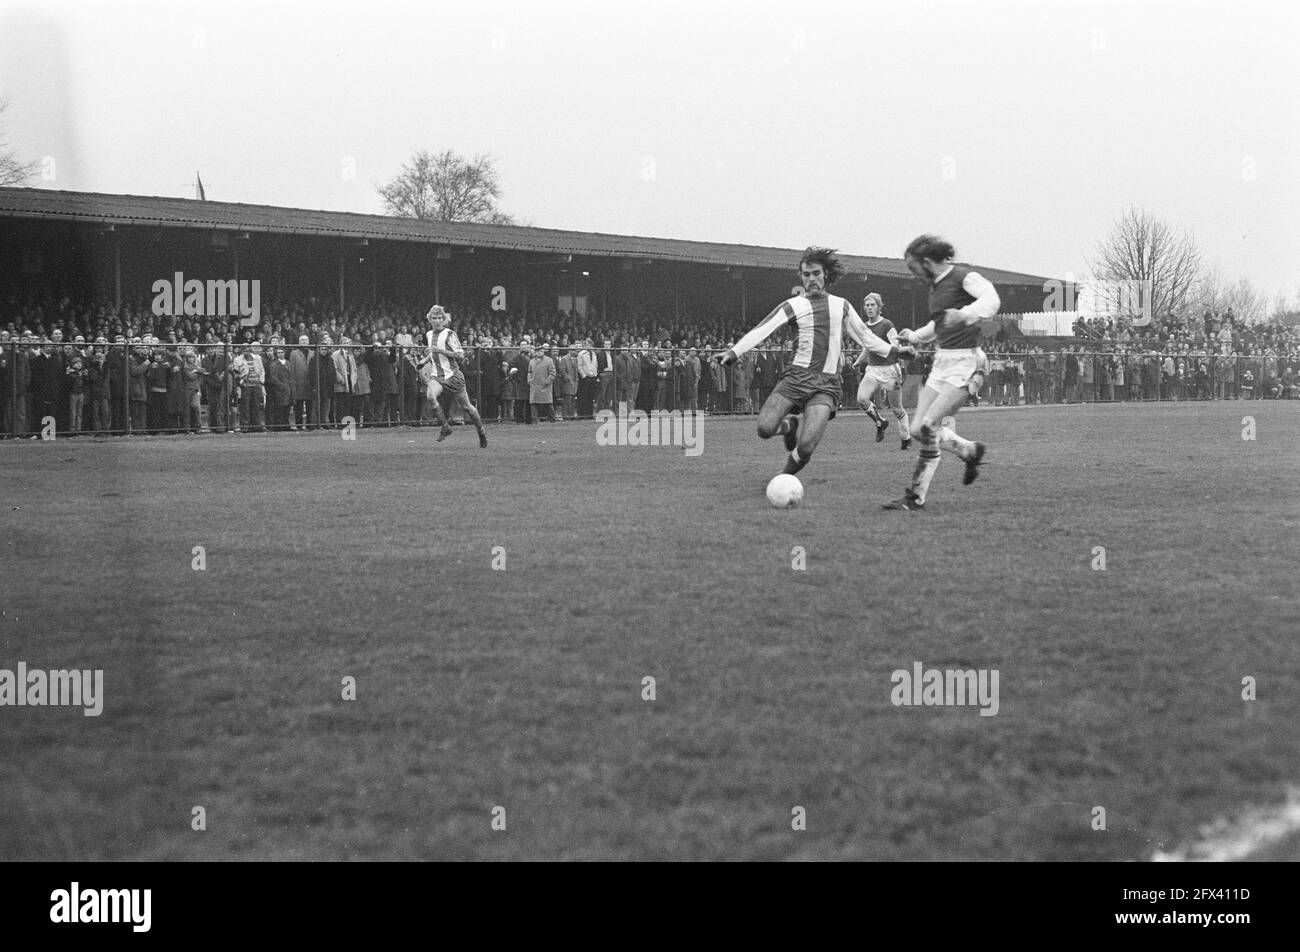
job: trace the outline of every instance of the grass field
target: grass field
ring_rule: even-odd
[[[0,443],[3,519],[0,667],[104,669],[104,714],[52,707],[0,707],[0,857],[7,859],[1142,859],[1190,840],[1212,819],[1282,802],[1300,776],[1300,662],[1296,471],[1300,404],[1213,403],[964,411],[959,428],[992,447],[980,480],[962,488],[958,463],[944,459],[926,513],[881,512],[880,503],[899,495],[914,462],[891,437],[877,446],[862,415],[835,420],[804,477],[805,505],[778,512],[761,495],[782,450],[755,437],[752,422],[709,418],[698,458],[671,447],[599,447],[593,423],[495,427],[486,452],[464,428],[438,446],[432,430],[363,431],[353,443],[335,433]],[[998,670],[1000,708],[893,706],[891,672],[914,665]],[[1242,440],[1242,416],[1255,415],[1258,439]],[[191,830],[192,807],[206,809],[206,831]],[[1257,679],[1257,700],[1241,699],[1245,676]],[[505,807],[506,830],[492,830],[492,807]],[[356,678],[356,700],[341,699],[343,678]],[[205,547],[206,571],[192,569],[193,547]],[[806,830],[792,830],[793,807],[806,809]],[[1106,808],[1106,830],[1093,830],[1093,807]],[[656,700],[641,699],[645,676],[655,677]],[[794,546],[806,550],[806,569],[792,569]]]

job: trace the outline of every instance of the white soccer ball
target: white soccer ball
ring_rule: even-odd
[[[781,508],[795,507],[802,501],[804,489],[801,483],[794,475],[783,473],[773,477],[767,486],[766,491],[767,498],[772,505]]]

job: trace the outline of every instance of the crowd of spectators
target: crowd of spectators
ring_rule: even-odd
[[[428,368],[421,345],[425,302],[339,307],[325,297],[309,296],[295,302],[269,302],[257,327],[243,327],[237,319],[155,316],[144,300],[115,307],[103,301],[6,302],[0,306],[0,434],[33,435],[52,416],[60,433],[294,430],[341,425],[349,418],[361,426],[422,425],[434,416],[424,397]],[[737,318],[710,317],[698,311],[642,306],[617,315],[534,310],[525,315],[477,310],[453,315],[453,325],[470,352],[464,368],[470,392],[485,419],[524,422],[590,418],[598,410],[628,407],[714,413],[756,413],[791,355],[790,341],[777,338],[728,369],[709,361],[746,331]],[[1206,314],[1199,337],[1164,321],[1145,328],[1121,327],[1112,339],[1091,336],[1114,328],[1081,326],[1073,344],[1016,336],[1003,325],[985,345],[992,360],[983,398],[997,404],[1172,399],[1295,398],[1300,364],[1300,339],[1283,324],[1241,325],[1228,314]],[[842,372],[846,407],[853,405],[859,377],[847,359]],[[923,354],[912,362],[911,372],[923,378],[929,358]]]
[[[1300,343],[1300,327],[1286,322],[1287,315],[1275,315],[1267,321],[1249,323],[1238,319],[1232,308],[1222,310],[1205,309],[1200,316],[1168,316],[1139,325],[1124,316],[1113,318],[1077,318],[1072,328],[1075,337],[1085,342],[1148,347],[1162,347],[1167,343],[1197,345],[1213,349],[1220,354],[1261,352],[1271,348],[1277,355]]]
[[[991,345],[989,351],[990,367],[982,397],[993,404],[1106,402],[1113,401],[1250,399],[1293,399],[1300,395],[1300,344],[1243,348],[1244,353],[1224,352],[1207,344],[1172,340],[1162,343],[1037,343],[1033,337]]]

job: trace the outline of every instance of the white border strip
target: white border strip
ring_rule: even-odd
[[[1201,840],[1167,853],[1158,850],[1151,859],[1156,862],[1229,862],[1249,859],[1252,854],[1300,833],[1300,788],[1291,787],[1288,791],[1287,802],[1279,807],[1250,809],[1234,822],[1221,818],[1200,829]]]

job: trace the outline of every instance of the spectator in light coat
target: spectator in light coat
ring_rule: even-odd
[[[557,373],[553,359],[539,349],[537,353],[529,363],[528,380],[530,394],[529,399],[534,419],[556,421],[553,409],[553,386]]]
[[[290,374],[290,403],[289,428],[293,430],[306,428],[309,416],[309,407],[311,399],[311,383],[309,373],[311,354],[308,335],[303,334],[298,337],[298,346],[292,349],[287,357]]]

